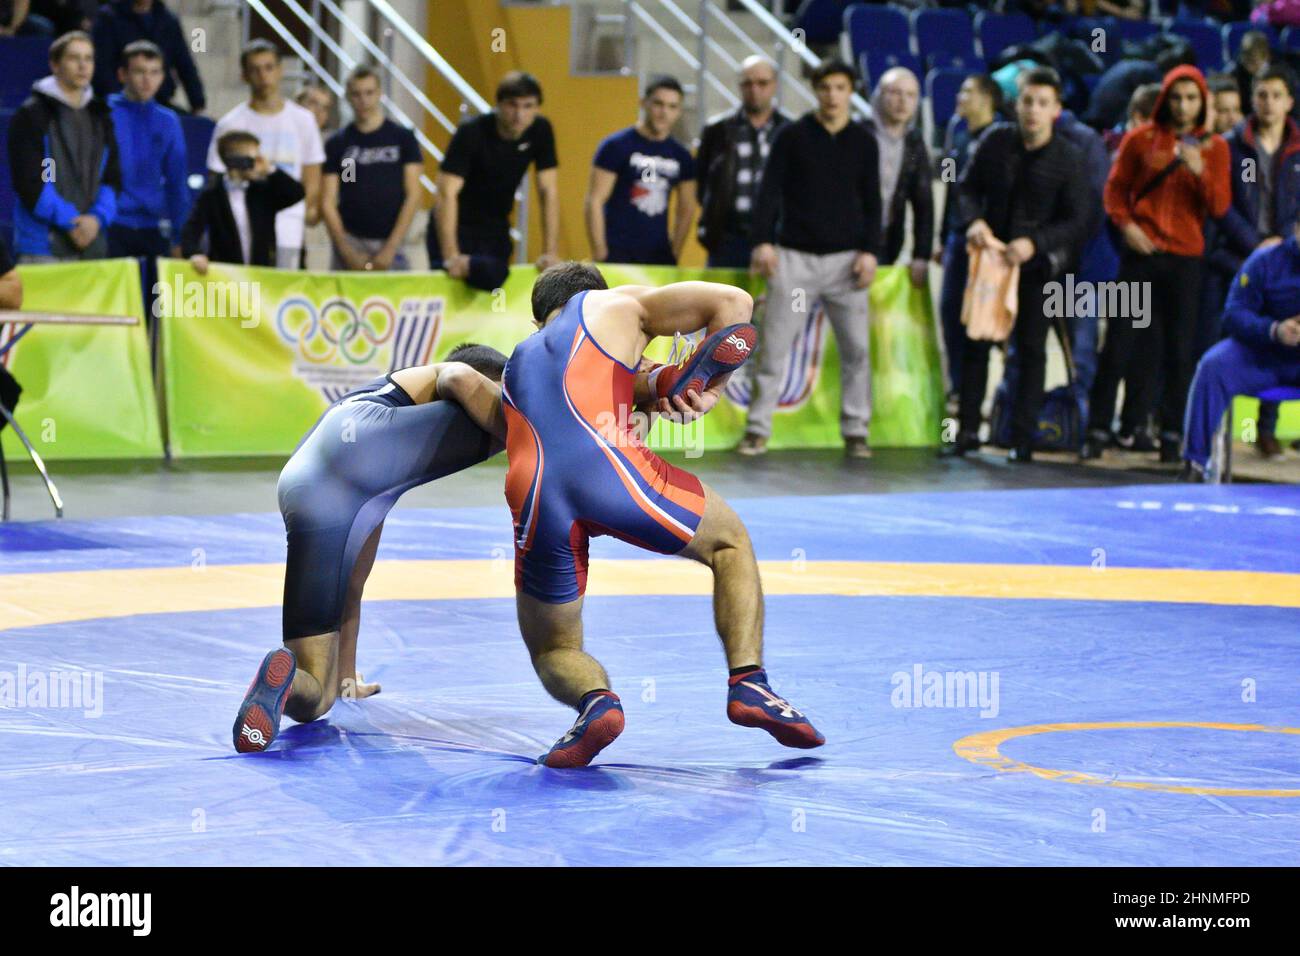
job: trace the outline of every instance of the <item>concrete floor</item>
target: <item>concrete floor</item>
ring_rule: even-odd
[[[746,459],[729,452],[710,453],[689,460],[678,454],[664,457],[688,469],[728,498],[809,495],[1111,486],[1163,480],[1174,473],[1152,467],[1138,473],[1110,468],[1082,467],[1068,461],[1041,461],[1028,466],[1009,466],[1001,452],[992,449],[962,461],[945,461],[926,449],[882,449],[867,461],[847,461],[839,450],[771,452],[759,459]],[[192,515],[277,511],[276,482],[283,459],[204,460],[169,463],[54,462],[50,472],[65,502],[65,516],[71,520],[140,515]],[[404,496],[398,507],[459,507],[504,504],[505,456],[501,455],[472,469],[415,489]],[[10,461],[13,521],[35,521],[51,519],[54,512],[43,485],[27,461]]]

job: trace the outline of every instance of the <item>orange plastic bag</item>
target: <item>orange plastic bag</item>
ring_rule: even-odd
[[[968,244],[969,268],[962,308],[961,319],[970,340],[1004,342],[1009,337],[1014,325],[1018,308],[1018,291],[1019,265],[1009,265],[997,249],[980,249]]]

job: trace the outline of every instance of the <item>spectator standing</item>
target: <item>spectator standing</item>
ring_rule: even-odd
[[[355,120],[327,140],[323,186],[322,215],[333,245],[332,270],[406,270],[410,268],[402,248],[421,199],[422,157],[413,132],[386,118],[380,101],[381,93],[378,73],[364,65],[354,70],[346,81],[346,95]]]
[[[967,240],[984,255],[1002,255],[1009,266],[1019,265],[1018,310],[1011,338],[1018,357],[1019,380],[1012,404],[1012,446],[1008,460],[1019,463],[1030,462],[1044,386],[1047,336],[1051,321],[1045,310],[1046,284],[1073,267],[1089,234],[1089,190],[1083,154],[1054,128],[1062,110],[1060,78],[1052,68],[1036,67],[1020,74],[1015,123],[1000,123],[990,128],[981,138],[958,186],[958,202]],[[988,360],[992,342],[967,339],[964,345],[959,417],[960,431],[945,453],[960,456],[980,446],[979,430],[988,377]]]
[[[1226,137],[1231,157],[1232,204],[1217,226],[1225,241],[1218,257],[1207,257],[1206,305],[1216,321],[1202,334],[1196,359],[1219,338],[1217,318],[1222,311],[1232,274],[1224,267],[1240,266],[1253,251],[1283,242],[1290,235],[1300,215],[1300,127],[1290,115],[1295,103],[1294,77],[1287,68],[1277,65],[1266,68],[1255,77],[1251,115]],[[1283,452],[1275,434],[1278,411],[1276,402],[1261,403],[1256,448],[1267,458]]]
[[[190,112],[200,115],[206,107],[204,87],[190,50],[189,42],[178,17],[159,0],[115,0],[102,6],[95,18],[93,32],[97,58],[94,85],[97,94],[104,97],[121,90],[120,68],[126,63],[122,53],[128,45],[139,40],[149,40],[159,48],[163,57],[163,81],[157,96],[158,103],[176,108],[177,78],[184,88]]]
[[[695,161],[699,182],[698,190],[701,213],[697,233],[699,241],[709,252],[707,264],[709,268],[748,268],[752,251],[751,228],[754,204],[761,182],[762,171],[776,133],[791,119],[774,106],[778,75],[771,60],[755,54],[741,63],[740,83],[741,107],[709,123],[702,134]]]
[[[97,0],[31,0],[29,18],[35,16],[45,20],[52,24],[54,35],[59,36],[71,31],[81,31],[89,33],[100,4]]]
[[[960,389],[962,354],[966,336],[960,320],[969,264],[964,230],[960,225],[956,188],[957,181],[965,169],[981,134],[993,123],[1002,106],[1001,87],[987,74],[973,74],[964,80],[958,94],[956,111],[946,130],[943,160],[939,177],[947,183],[942,223],[942,279],[939,310],[948,368],[950,401],[956,402]]]
[[[249,132],[236,130],[223,133],[213,144],[226,172],[213,178],[199,195],[182,233],[182,255],[189,257],[197,272],[205,274],[211,261],[274,267],[282,247],[277,236],[279,214],[303,200],[305,190],[299,181],[270,163],[260,150],[257,137]]]
[[[1140,451],[1156,447],[1146,422],[1155,401],[1158,376],[1164,374],[1160,443],[1161,461],[1177,462],[1185,399],[1193,368],[1193,348],[1199,311],[1204,240],[1202,225],[1207,216],[1221,217],[1230,205],[1229,150],[1222,138],[1205,130],[1208,90],[1200,70],[1186,65],[1173,69],[1164,79],[1152,121],[1129,133],[1123,141],[1105,187],[1105,210],[1123,237],[1120,277],[1149,306],[1146,316],[1111,316],[1091,399],[1089,433],[1082,457],[1097,458],[1109,442],[1119,380],[1126,382],[1126,395],[1119,444]]]
[[[45,17],[32,13],[30,0],[0,0],[0,38],[16,36],[48,35],[54,32],[54,24]]]
[[[1229,335],[1202,356],[1191,386],[1184,432],[1184,480],[1204,481],[1213,438],[1233,397],[1284,385],[1300,386],[1300,229],[1293,223],[1285,241],[1256,249],[1247,259],[1230,288],[1224,314],[1224,326]]]
[[[911,258],[909,265],[910,279],[915,287],[922,288],[928,283],[929,260],[934,246],[934,207],[930,156],[921,131],[916,121],[920,99],[920,87],[915,75],[905,67],[893,67],[882,74],[872,98],[874,117],[863,122],[875,137],[879,154],[883,244],[880,262],[884,265],[893,265],[903,249],[907,207],[911,207],[913,226]]]
[[[688,149],[670,134],[682,111],[683,91],[677,80],[666,76],[652,79],[644,91],[638,123],[604,138],[596,150],[585,205],[587,230],[594,261],[601,262],[676,265],[696,211],[695,162]],[[676,206],[671,239],[669,235],[669,204],[676,190]]]
[[[49,52],[52,75],[35,82],[31,95],[12,117],[8,138],[12,182],[19,201],[15,204],[15,250],[21,263],[103,258],[107,253],[107,228],[114,220],[121,181],[117,148],[109,106],[93,94],[94,49],[89,34],[73,31],[54,40]]]
[[[312,113],[323,138],[327,138],[333,131],[330,127],[331,119],[334,103],[334,98],[331,92],[324,85],[317,83],[311,83],[301,88],[294,98],[295,102]]]
[[[1243,117],[1241,94],[1235,78],[1229,73],[1211,74],[1206,80],[1211,96],[1213,123],[1213,132],[1219,135],[1226,135],[1242,121]]]
[[[186,147],[178,116],[153,100],[163,78],[162,52],[148,40],[131,43],[123,53],[120,71],[123,92],[108,96],[118,148],[122,182],[115,219],[108,232],[110,257],[153,257],[179,254],[179,232],[188,217],[191,201],[187,178]],[[168,232],[164,233],[163,220],[168,221]],[[152,281],[146,281],[145,289],[152,288]]]
[[[1243,97],[1252,95],[1254,77],[1268,67],[1271,63],[1273,56],[1268,35],[1261,30],[1251,30],[1243,35],[1236,58],[1228,69],[1236,81],[1237,87]]]
[[[865,125],[851,121],[850,102],[857,76],[855,70],[841,60],[824,60],[811,75],[819,107],[778,131],[765,169],[754,219],[752,268],[767,279],[766,305],[757,348],[754,387],[745,434],[737,452],[751,457],[765,452],[792,345],[819,298],[834,331],[841,359],[841,432],[848,457],[867,458],[871,397],[867,288],[874,278],[882,245],[882,210],[879,153],[874,135]]]
[[[558,262],[559,222],[558,164],[554,131],[548,119],[538,113],[544,96],[538,81],[528,73],[513,71],[504,76],[496,89],[496,109],[459,125],[442,161],[436,184],[437,196],[425,237],[431,269],[444,268],[451,277],[464,280],[472,287],[490,291],[504,284],[513,250],[509,218],[515,204],[515,195],[530,165],[536,170],[536,187],[542,215],[543,251],[535,263],[540,271]]]
[[[250,100],[234,107],[217,122],[208,156],[208,169],[220,173],[225,172],[217,147],[221,134],[237,130],[253,133],[260,144],[262,155],[303,185],[304,200],[281,211],[276,218],[277,250],[274,265],[280,269],[298,270],[305,241],[305,227],[319,222],[321,167],[325,157],[319,129],[311,113],[295,103],[286,101],[280,90],[283,73],[280,50],[266,40],[254,40],[241,52],[240,63],[243,77],[250,89]]]

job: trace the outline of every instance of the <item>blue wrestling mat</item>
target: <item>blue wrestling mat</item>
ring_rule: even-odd
[[[1105,489],[770,498],[733,502],[755,541],[767,591],[766,661],[775,689],[809,714],[829,742],[817,751],[786,751],[765,734],[725,720],[725,668],[705,588],[680,589],[669,558],[653,560],[612,539],[593,540],[592,568],[605,576],[586,602],[587,649],[606,665],[627,712],[627,731],[585,771],[549,771],[533,762],[574,720],[539,687],[518,634],[512,598],[478,580],[510,577],[510,526],[506,508],[399,509],[389,518],[361,624],[359,668],[384,691],[368,701],[340,701],[324,720],[286,728],[269,753],[236,756],[229,741],[235,710],[263,654],[279,642],[283,531],[278,515],[127,519],[0,526],[0,861],[15,864],[343,865],[534,864],[659,865],[846,864],[1293,865],[1300,827],[1300,493],[1284,486],[1160,486]]]

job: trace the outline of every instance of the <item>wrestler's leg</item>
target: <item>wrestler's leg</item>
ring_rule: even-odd
[[[517,613],[521,632],[536,672],[544,687],[557,701],[577,708],[583,696],[595,689],[610,689],[609,679],[605,670],[597,661],[583,650],[582,597],[564,604],[550,604],[519,591],[517,595]]]
[[[713,573],[714,584],[713,605],[715,624],[726,654],[729,668],[761,667],[764,613],[762,589],[757,564],[748,534],[742,522],[723,498],[705,484],[705,507],[701,521],[692,540],[679,554],[708,566]]]
[[[338,671],[340,679],[339,696],[350,699],[362,699],[381,691],[378,683],[365,683],[356,666],[356,647],[359,628],[361,603],[364,587],[374,563],[383,527],[382,521],[369,536],[359,553],[349,579],[340,632]]]

